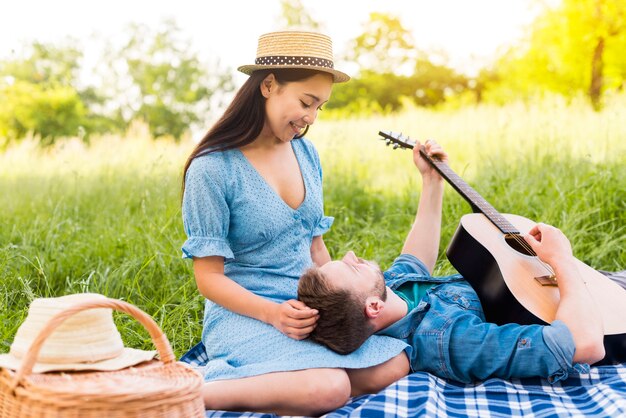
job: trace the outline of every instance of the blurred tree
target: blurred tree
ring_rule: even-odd
[[[370,71],[363,71],[355,78],[348,83],[336,85],[333,90],[333,97],[326,106],[327,109],[349,109],[354,113],[370,113],[374,111],[381,113],[388,113],[401,110],[406,99],[418,106],[430,107],[441,104],[453,95],[460,94],[468,88],[468,79],[445,65],[437,65],[424,57],[416,60],[414,73],[410,76]]]
[[[363,33],[350,42],[348,51],[345,57],[346,60],[356,62],[362,71],[372,71],[382,73],[408,73],[412,68],[417,55],[417,51],[410,31],[403,26],[399,18],[388,14],[374,12],[369,15],[369,19],[365,24]]]
[[[60,47],[36,42],[29,46],[24,57],[16,57],[0,63],[0,135],[9,140],[20,139],[30,132],[41,137],[42,144],[47,145],[52,144],[59,136],[75,136],[81,134],[88,121],[88,112],[80,93],[76,88],[80,60],[83,56],[75,40],[69,39]]]
[[[589,89],[589,97],[595,109],[599,109],[601,105],[601,99],[605,82],[605,77],[613,71],[611,59],[618,52],[622,59],[621,65],[626,64],[623,57],[626,53],[626,5],[623,0],[593,0],[592,4],[587,7],[593,7],[591,16],[587,16],[584,10],[576,16],[581,19],[581,25],[589,25],[594,29],[591,34],[591,43],[593,50],[591,61],[591,73]],[[623,86],[624,78],[620,80],[609,80],[609,87]],[[568,5],[574,8],[582,6],[571,0],[567,0]],[[620,72],[624,75],[624,66]],[[609,47],[613,50],[608,51]]]
[[[278,22],[280,28],[297,27],[301,29],[309,29],[313,31],[317,31],[321,30],[321,26],[319,22],[315,21],[310,15],[303,5],[301,0],[281,0],[281,13]]]
[[[86,114],[86,110],[76,91],[72,87],[66,86],[45,87],[41,84],[37,84],[24,81],[16,81],[12,84],[0,86],[0,136],[12,140],[20,139],[30,132],[41,137],[41,144],[45,146],[53,144],[56,139],[61,136],[78,135]]]
[[[564,0],[555,7],[547,7],[532,25],[528,39],[521,47],[512,48],[500,57],[495,68],[501,83],[494,89],[500,97],[520,93],[526,96],[531,96],[546,90],[556,92],[568,97],[582,93],[588,96],[591,103],[595,109],[601,109],[603,93],[608,90],[621,88],[626,78],[626,10],[623,0]]]
[[[445,65],[437,64],[433,63],[424,53],[416,62],[413,74],[410,78],[410,82],[409,86],[413,93],[411,97],[416,104],[422,106],[433,106],[444,102],[448,97],[462,93],[468,88],[468,78]]]
[[[214,94],[218,90],[226,92],[233,90],[232,78],[228,73],[218,72],[218,63],[211,67],[201,62],[196,53],[189,48],[190,41],[182,37],[182,31],[173,20],[165,20],[155,32],[145,25],[134,24],[129,27],[129,41],[119,53],[113,52],[110,56],[109,68],[114,68],[115,86],[120,89],[118,98],[120,105],[117,115],[128,123],[135,118],[143,119],[149,124],[151,133],[155,138],[169,135],[178,140],[193,125],[201,121],[200,115],[209,111]],[[129,78],[124,80],[124,74],[128,74]]]
[[[25,57],[20,57],[8,60],[2,63],[0,74],[31,83],[36,84],[70,86],[75,85],[79,68],[79,61],[83,55],[74,39],[66,39],[64,45],[57,46],[35,42],[26,48],[27,52]]]
[[[204,121],[200,118],[214,105],[220,106],[221,95],[215,92],[229,93],[234,88],[230,74],[219,71],[219,63],[207,66],[189,48],[190,42],[182,38],[180,28],[172,21],[164,21],[156,31],[142,25],[130,25],[129,39],[121,50],[108,41],[97,67],[87,77],[91,83],[96,80],[101,83],[85,85],[79,74],[83,56],[78,44],[71,39],[59,47],[35,42],[24,56],[0,62],[0,135],[12,140],[21,138],[29,132],[41,136],[43,143],[53,143],[59,136],[80,136],[88,140],[90,133],[123,131],[133,119],[141,118],[147,122],[154,137],[170,135],[178,140],[194,123]]]
[[[363,70],[358,77],[353,78],[349,83],[337,84],[333,89],[332,99],[326,104],[325,108],[329,110],[334,109],[343,109],[349,113],[360,114],[368,114],[373,112],[380,113],[389,113],[395,111],[400,110],[402,106],[402,98],[407,92],[407,81],[408,77],[391,73],[385,73]]]
[[[459,93],[467,88],[467,78],[443,64],[437,64],[425,53],[418,50],[414,44],[411,34],[402,24],[399,18],[387,14],[371,13],[368,21],[364,26],[364,32],[350,43],[350,50],[346,55],[346,59],[357,62],[361,72],[349,83],[334,86],[333,97],[326,107],[330,109],[349,109],[351,113],[392,112],[400,110],[407,99],[419,106],[434,106],[444,102],[449,96]]]

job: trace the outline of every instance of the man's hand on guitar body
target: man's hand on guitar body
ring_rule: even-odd
[[[537,223],[528,233],[524,238],[540,259],[554,268],[554,267],[562,262],[569,261],[573,258],[571,245],[568,239],[561,230],[553,226],[542,223]]]
[[[595,302],[588,291],[585,280],[581,275],[572,252],[570,241],[558,228],[538,222],[524,238],[541,260],[552,267],[559,283],[560,301],[555,318],[563,321],[571,332],[576,346],[573,361],[593,364],[601,359],[606,355],[602,341],[604,333],[603,323]]]

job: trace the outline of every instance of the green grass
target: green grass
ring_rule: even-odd
[[[333,257],[342,255],[348,248],[387,267],[399,250],[414,215],[419,195],[419,178],[408,151],[393,151],[376,139],[378,130],[398,130],[420,139],[435,138],[448,151],[452,168],[503,213],[514,213],[559,226],[572,240],[576,256],[594,267],[610,270],[626,268],[626,158],[626,99],[617,97],[602,113],[594,113],[583,105],[549,101],[533,106],[515,104],[502,108],[484,106],[437,113],[415,108],[401,115],[364,119],[318,121],[309,134],[321,153],[324,170],[326,212],[337,219],[325,239]],[[180,211],[180,170],[193,144],[151,141],[143,131],[131,130],[124,138],[103,137],[87,148],[73,140],[42,152],[27,140],[0,154],[0,352],[6,352],[32,298],[88,291],[126,300],[149,312],[166,332],[178,356],[199,339],[201,329],[202,299],[195,287],[190,262],[180,259],[180,247],[184,239]],[[448,187],[445,195],[442,253],[458,222],[470,207]],[[147,333],[128,317],[118,315],[118,323],[126,343],[139,348],[151,347]],[[449,273],[453,269],[442,256],[437,266],[437,273]]]

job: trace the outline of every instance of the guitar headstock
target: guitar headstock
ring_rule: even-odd
[[[411,140],[408,136],[404,136],[400,133],[396,133],[389,131],[379,131],[380,139],[385,140],[387,146],[393,144],[392,148],[395,149],[399,148],[408,149],[413,149],[417,143],[415,140]],[[422,144],[419,151],[422,157],[424,158],[433,165],[442,164],[437,157],[434,157],[427,154],[423,145]]]
[[[416,143],[417,142],[412,140],[408,137],[401,134],[403,133],[396,133],[389,131],[379,131],[380,139],[386,141],[387,146],[393,144],[393,149],[402,148],[409,149],[413,149]]]

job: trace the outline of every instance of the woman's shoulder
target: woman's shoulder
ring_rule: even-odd
[[[230,150],[226,151],[215,151],[200,155],[194,158],[189,166],[189,170],[204,172],[211,172],[216,170],[220,170],[227,167],[233,163],[233,152],[236,150]]]
[[[311,150],[315,151],[315,147],[313,143],[305,137],[301,137],[301,138],[294,139],[293,142],[297,144],[304,149]]]
[[[220,151],[212,152],[195,157],[190,164],[186,174],[186,178],[193,177],[202,177],[207,176],[216,179],[224,178],[232,169],[232,165],[234,164],[233,153],[234,150],[229,150],[227,151]]]
[[[309,159],[313,161],[317,164],[319,163],[319,156],[317,151],[313,143],[309,140],[303,137],[298,139],[293,140],[295,145],[300,148],[303,154],[305,154]]]

